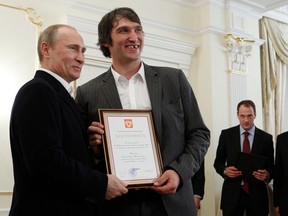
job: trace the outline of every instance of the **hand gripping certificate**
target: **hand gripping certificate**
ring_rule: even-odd
[[[162,174],[163,167],[159,145],[156,137],[151,110],[134,110],[112,109],[99,109],[100,122],[104,125],[105,133],[103,137],[103,142],[106,164],[108,173],[115,175],[120,179],[127,183],[129,188],[138,188],[151,186],[157,178],[159,178]]]

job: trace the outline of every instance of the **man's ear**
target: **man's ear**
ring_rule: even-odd
[[[50,55],[49,50],[50,47],[49,46],[46,42],[42,42],[41,45],[41,51],[43,56],[49,56]]]
[[[107,49],[109,46],[110,45],[106,42],[107,43],[103,43],[103,47],[104,45]]]

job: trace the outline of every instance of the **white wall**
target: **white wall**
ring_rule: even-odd
[[[262,128],[261,91],[259,48],[261,42],[258,37],[258,20],[260,16],[251,15],[243,8],[230,5],[228,1],[202,1],[194,6],[174,3],[177,1],[157,0],[82,0],[75,1],[53,0],[2,0],[2,4],[34,8],[39,16],[42,16],[44,21],[42,29],[52,24],[61,23],[67,23],[77,28],[83,36],[88,47],[86,64],[81,77],[76,84],[80,84],[104,71],[109,65],[109,60],[103,58],[95,44],[97,40],[97,25],[101,17],[108,11],[120,6],[132,7],[140,15],[145,33],[145,45],[143,55],[143,59],[146,63],[167,65],[183,69],[187,76],[195,92],[204,119],[211,132],[211,145],[205,160],[206,178],[205,195],[200,212],[200,216],[212,216],[218,214],[219,200],[222,180],[216,173],[213,166],[219,135],[222,129],[232,126],[235,122],[232,118],[236,113],[236,107],[230,106],[232,99],[230,94],[234,87],[230,85],[228,67],[227,50],[224,44],[224,34],[231,33],[256,40],[254,47],[248,62],[248,70],[249,76],[245,77],[247,96],[255,102],[258,109],[256,125]],[[1,86],[1,99],[5,96],[9,88],[17,82],[16,88],[25,80],[31,77],[37,64],[34,51],[35,45],[35,34],[31,36],[26,26],[21,32],[21,38],[17,40],[13,37],[6,39],[12,43],[11,47],[1,40],[0,57],[5,55],[7,59],[17,59],[17,64],[9,64],[4,72],[1,68],[1,78],[9,79],[9,72],[13,70],[16,74],[5,88],[4,93]],[[10,206],[11,195],[3,192],[12,192],[13,180],[13,173],[11,163],[9,141],[6,137],[0,147],[0,216],[2,211],[4,216]],[[0,25],[16,26],[15,22],[20,23],[14,16],[21,16],[21,22],[27,22],[23,17],[23,12],[10,9],[9,14],[5,14],[5,21]],[[1,128],[6,128],[5,136],[7,137],[7,123],[10,110],[6,110],[4,114],[1,113]],[[15,42],[25,43],[26,47],[22,47]],[[28,26],[35,32],[35,27],[28,23]],[[9,53],[12,46],[14,51]],[[7,49],[4,53],[2,47]],[[7,28],[7,32],[11,31]]]
[[[24,12],[3,7],[0,7],[0,12],[1,16],[0,23],[1,34],[0,47],[0,74],[1,78],[0,89],[0,96],[1,100],[0,111],[0,215],[2,210],[8,209],[10,205],[11,193],[13,186],[13,177],[12,164],[9,141],[9,124],[10,114],[15,95],[18,90],[24,83],[32,78],[37,65],[36,52],[36,48],[37,28],[33,25],[27,22]],[[13,17],[13,19],[9,19],[9,17]]]

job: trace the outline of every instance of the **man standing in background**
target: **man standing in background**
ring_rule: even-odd
[[[221,198],[221,208],[223,212],[223,216],[243,216],[245,211],[247,216],[267,216],[269,211],[269,206],[267,190],[267,185],[273,177],[274,155],[274,151],[272,137],[273,136],[255,127],[254,120],[256,117],[256,108],[254,103],[250,100],[242,100],[237,107],[237,115],[240,125],[228,129],[222,130],[219,140],[214,166],[218,174],[222,176],[224,179]],[[267,162],[265,168],[254,171],[251,177],[248,181],[243,181],[242,172],[236,168],[239,155],[240,152],[245,152],[247,147],[249,149],[249,153],[258,155],[267,158]]]

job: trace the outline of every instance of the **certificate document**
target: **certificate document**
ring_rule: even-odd
[[[148,187],[152,185],[156,179],[160,177],[162,173],[162,161],[154,127],[151,110],[117,110],[99,109],[100,118],[101,122],[104,126],[105,133],[103,137],[103,141],[106,163],[107,168],[109,173],[116,175],[120,179],[127,183],[129,187]]]

